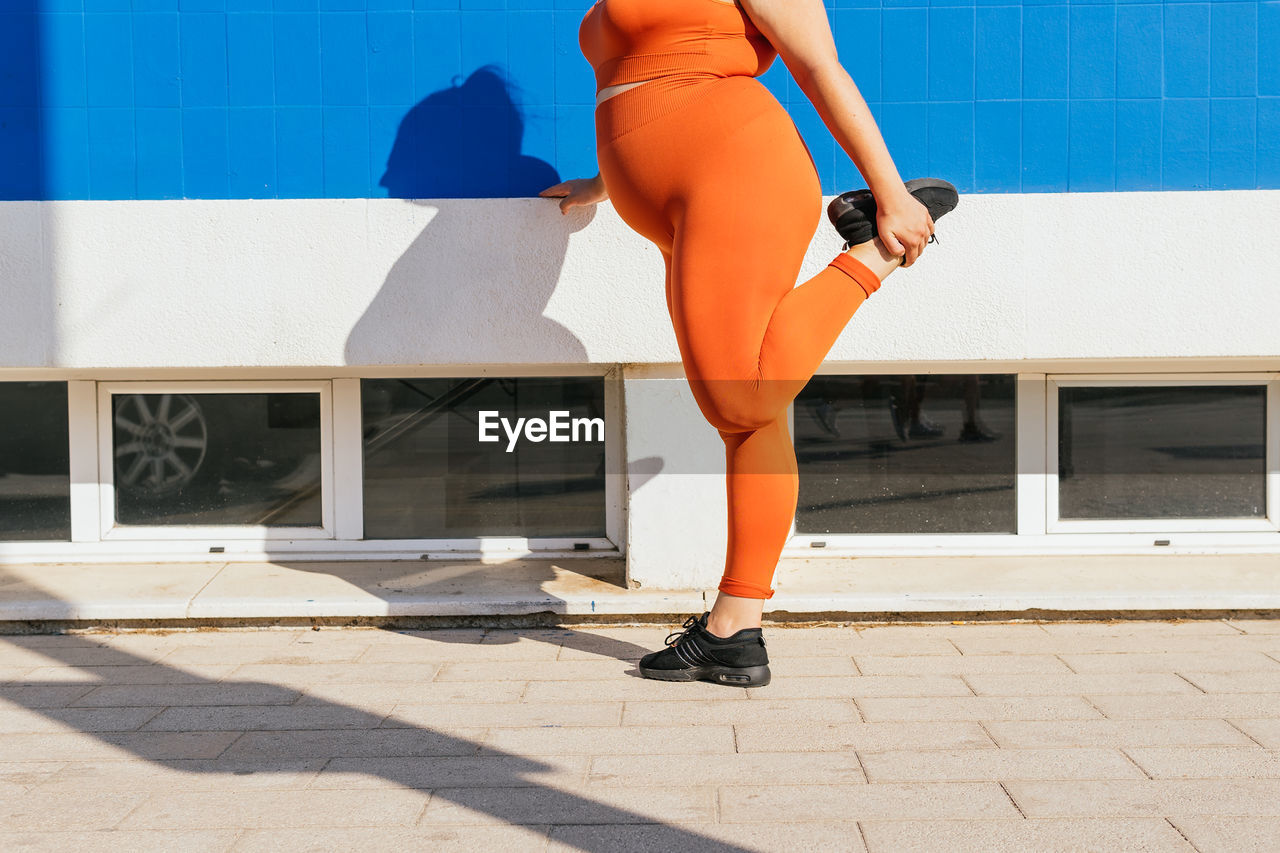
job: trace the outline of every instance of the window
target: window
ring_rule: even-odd
[[[99,468],[102,483],[110,490],[110,499],[103,502],[103,538],[202,537],[214,535],[238,538],[331,537],[329,382],[325,381],[227,382],[99,382],[100,449]]]
[[[361,381],[364,482],[364,538],[401,539],[521,536],[526,537],[605,537],[605,467],[604,382],[601,377],[365,379]]]
[[[1050,496],[1050,519],[1265,519],[1267,514],[1267,384],[1255,380],[1075,380],[1064,378],[1050,383],[1050,405],[1056,409],[1056,461],[1050,460],[1058,475]]]
[[[818,375],[801,391],[794,404],[794,436],[800,475],[800,490],[796,520],[796,533],[1016,533],[1014,374]]]
[[[59,381],[0,381],[0,540],[70,540],[70,475],[67,383]]]

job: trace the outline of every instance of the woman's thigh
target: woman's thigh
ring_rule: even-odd
[[[733,379],[754,376],[772,311],[794,285],[822,214],[821,186],[808,150],[788,114],[780,107],[759,114],[715,144],[718,157],[706,159],[701,169],[685,178],[683,203],[674,224],[668,287],[668,307],[687,371],[693,377]]]

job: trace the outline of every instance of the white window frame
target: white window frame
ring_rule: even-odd
[[[1048,533],[1142,532],[1146,533],[1219,532],[1276,532],[1280,530],[1277,493],[1280,489],[1280,475],[1277,448],[1280,431],[1277,424],[1277,412],[1280,408],[1280,381],[1275,373],[1261,372],[1184,374],[1174,377],[1164,374],[1048,374],[1044,385],[1046,421],[1045,440],[1046,477],[1045,482],[1045,526]],[[1265,390],[1264,461],[1265,518],[1171,518],[1059,519],[1059,389],[1066,387],[1146,387],[1198,386],[1263,385]]]
[[[123,540],[256,541],[333,539],[334,535],[334,489],[332,392],[330,380],[162,380],[102,381],[97,383],[97,426],[99,510],[99,539],[104,542]],[[321,481],[320,503],[322,520],[320,526],[224,525],[123,525],[116,524],[113,443],[112,396],[127,394],[167,394],[200,395],[227,393],[267,394],[272,393],[315,393],[319,397]]]
[[[413,560],[465,558],[505,562],[525,557],[577,559],[614,558],[625,554],[626,510],[625,434],[621,369],[613,365],[484,365],[438,367],[427,365],[362,369],[353,375],[255,379],[54,379],[32,372],[32,379],[66,382],[68,393],[71,540],[0,542],[0,564],[32,562],[118,562],[124,560],[203,562],[213,559],[234,562],[286,559],[305,561],[386,559]],[[360,383],[363,378],[473,378],[490,376],[563,378],[598,377],[604,384],[605,450],[605,537],[487,537],[444,539],[363,540],[363,480]],[[216,392],[321,392],[322,524],[321,528],[190,525],[115,526],[109,397],[114,393]],[[26,379],[26,372],[9,373],[5,379]]]
[[[793,520],[789,539],[781,554],[785,557],[860,556],[973,556],[1010,554],[1045,555],[1065,554],[1236,553],[1280,552],[1280,372],[1240,371],[1216,373],[1071,373],[1015,372],[1015,437],[1016,533],[798,533]],[[1267,519],[1239,520],[1210,519],[1180,524],[1168,519],[1099,521],[1087,520],[1057,521],[1057,384],[1074,383],[1086,384],[1266,384],[1265,456]],[[856,370],[831,366],[818,372],[845,376]],[[907,364],[893,374],[940,371],[912,370]],[[1003,373],[1008,371],[989,369],[978,372]],[[959,368],[952,372],[975,372]]]
[[[341,425],[343,434],[356,436],[354,441],[343,441],[338,445],[349,458],[339,459],[338,468],[353,477],[354,488],[348,489],[342,513],[346,529],[363,535],[363,448],[360,397],[360,382],[365,379],[399,378],[410,379],[467,379],[488,377],[574,379],[599,377],[603,381],[605,432],[605,535],[601,537],[536,537],[502,536],[415,539],[361,539],[356,542],[336,542],[339,548],[357,546],[362,553],[376,555],[402,555],[414,558],[436,554],[449,557],[510,557],[522,555],[545,557],[615,557],[625,553],[625,474],[622,470],[624,431],[620,372],[616,367],[603,371],[588,369],[584,364],[580,369],[570,372],[554,369],[507,369],[490,367],[462,372],[453,367],[447,371],[419,369],[363,374],[358,378],[335,380],[335,383],[351,383],[339,392],[343,400],[355,400],[355,405],[341,408],[350,422]]]

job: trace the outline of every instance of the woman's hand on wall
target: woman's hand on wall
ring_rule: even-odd
[[[567,213],[568,209],[577,205],[595,204],[608,199],[608,192],[601,177],[598,173],[594,178],[568,180],[542,190],[539,195],[543,197],[552,198],[557,197],[561,198],[559,205],[562,214]]]

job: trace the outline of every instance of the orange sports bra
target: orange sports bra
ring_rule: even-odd
[[[585,14],[578,31],[579,48],[594,70],[598,92],[606,87],[645,80],[669,74],[699,72],[719,76],[761,76],[771,65],[778,53],[737,4],[728,0],[598,0]]]

